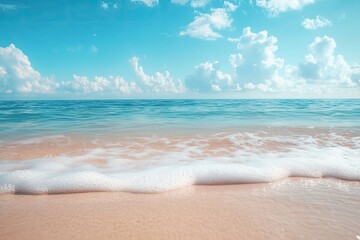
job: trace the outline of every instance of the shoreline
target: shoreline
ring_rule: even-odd
[[[12,239],[149,239],[335,239],[355,239],[360,233],[360,183],[356,182],[326,179],[288,178],[277,182],[261,184],[194,186],[178,190],[161,193],[151,194],[115,192],[102,192],[67,194],[31,195],[4,194],[0,195],[0,234],[3,240]]]

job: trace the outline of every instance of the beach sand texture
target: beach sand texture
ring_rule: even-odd
[[[324,239],[355,239],[360,233],[360,184],[356,182],[349,182],[330,179],[306,179],[294,178],[267,184],[253,184],[210,186],[194,186],[179,190],[155,194],[139,194],[115,192],[109,193],[89,193],[46,195],[20,195],[6,194],[0,195],[0,236],[1,240],[30,239],[188,239]]]

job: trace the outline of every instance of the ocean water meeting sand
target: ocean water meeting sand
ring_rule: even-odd
[[[0,179],[0,239],[173,239],[350,239],[355,239],[360,233],[360,121],[359,100],[121,100],[115,101],[44,101],[2,102],[1,106]],[[258,111],[258,106],[265,106],[267,111]]]
[[[116,239],[183,240],[360,240],[360,0],[90,0],[0,0],[0,240],[107,240]]]

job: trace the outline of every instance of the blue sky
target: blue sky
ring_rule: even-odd
[[[230,0],[226,1],[204,0],[137,0],[103,1],[0,1],[0,98],[141,98],[228,97],[232,98],[263,97],[360,97],[360,18],[360,1],[356,0]]]

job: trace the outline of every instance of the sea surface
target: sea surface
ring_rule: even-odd
[[[32,194],[104,191],[161,192],[196,185],[270,182],[289,177],[335,178],[352,181],[360,181],[360,100],[352,100],[100,100],[78,101],[0,101],[0,193],[28,193]]]

